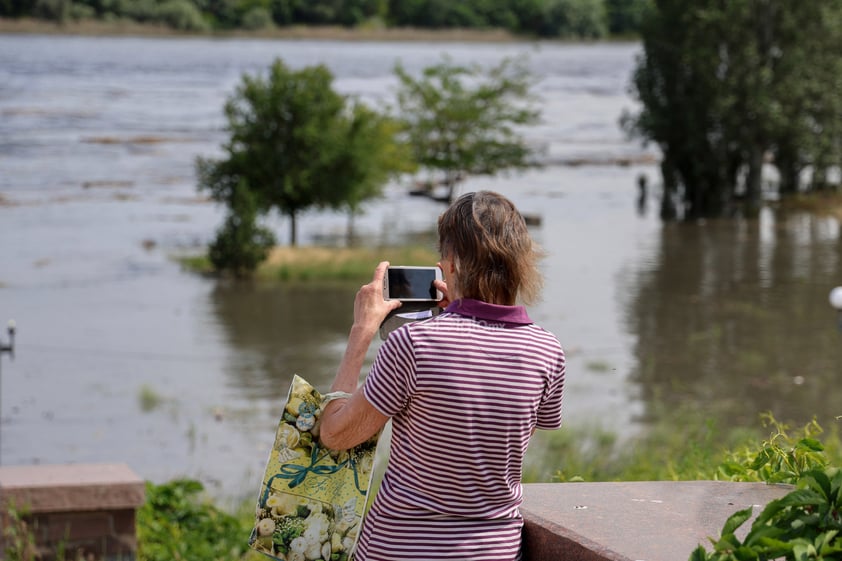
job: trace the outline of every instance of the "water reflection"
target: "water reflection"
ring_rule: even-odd
[[[318,284],[298,283],[294,284],[235,282],[219,282],[210,295],[212,309],[228,337],[231,347],[239,350],[230,359],[226,369],[231,377],[230,384],[248,398],[272,399],[285,397],[293,374],[300,374],[319,387],[327,387],[332,382],[353,317],[353,300],[358,286],[354,284]]]
[[[696,406],[733,426],[756,426],[759,412],[770,411],[780,420],[803,425],[814,416],[828,427],[842,411],[842,386],[838,382],[842,357],[842,335],[837,331],[827,299],[828,290],[842,281],[839,226],[836,221],[799,213],[789,215],[768,210],[758,220],[710,221],[698,224],[667,224],[660,233],[660,249],[652,269],[640,274],[637,293],[627,311],[628,324],[639,339],[634,351],[639,361],[630,378],[638,385],[650,416],[663,404]]]

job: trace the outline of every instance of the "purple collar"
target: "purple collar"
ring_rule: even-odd
[[[512,306],[493,304],[474,299],[464,298],[450,303],[444,311],[483,320],[522,325],[533,323],[523,306]]]

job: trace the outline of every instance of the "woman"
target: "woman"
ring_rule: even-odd
[[[371,282],[361,288],[355,300],[354,323],[332,390],[352,394],[327,404],[321,422],[321,441],[328,448],[345,449],[364,441],[381,429],[390,417],[393,421],[389,465],[364,525],[355,556],[358,561],[413,559],[519,560],[522,523],[520,515],[522,462],[530,437],[536,428],[555,429],[560,426],[565,359],[557,337],[532,323],[519,301],[534,300],[541,285],[536,252],[521,215],[509,200],[490,191],[464,194],[438,219],[440,265],[446,281],[436,286],[445,294],[445,311],[431,319],[407,324],[392,333],[381,347],[363,386],[356,386],[368,348],[385,316],[401,304],[383,299],[382,288],[387,262],[380,263]]]

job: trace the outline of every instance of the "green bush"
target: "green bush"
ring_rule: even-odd
[[[737,537],[737,532],[752,516],[752,507],[735,512],[726,522],[718,540],[711,540],[713,551],[709,552],[701,545],[690,555],[690,561],[761,561],[783,559],[787,561],[828,561],[842,558],[842,470],[832,465],[825,446],[818,438],[823,429],[814,421],[803,427],[800,435],[792,436],[784,425],[767,414],[766,419],[775,429],[773,436],[754,451],[745,450],[730,456],[720,467],[719,473],[733,480],[792,484],[796,487],[788,494],[769,503],[754,521],[744,539]]]
[[[70,6],[69,15],[70,19],[74,20],[95,19],[97,14],[96,11],[93,7],[82,4],[74,3]]]
[[[36,0],[33,3],[33,16],[57,22],[65,22],[70,14],[71,2],[64,0]]]
[[[253,197],[248,189],[241,185],[233,189],[232,199],[228,217],[217,233],[216,237],[209,248],[209,259],[217,271],[228,271],[239,277],[249,276],[266,257],[270,248],[275,244],[275,238],[271,232],[257,224],[257,212]]]
[[[604,4],[599,0],[552,0],[546,4],[544,35],[566,38],[574,38],[593,39],[607,36],[607,17]]]
[[[260,6],[256,6],[247,11],[242,18],[241,25],[244,28],[248,30],[259,30],[273,27],[274,24],[271,12],[266,8]]]
[[[156,0],[117,0],[112,8],[115,15],[140,22],[155,22],[158,18],[158,4]]]
[[[156,18],[173,29],[184,31],[206,31],[209,27],[198,8],[193,3],[188,0],[167,0],[158,7]]]
[[[744,540],[737,538],[736,531],[752,517],[752,507],[736,512],[726,521],[719,540],[711,540],[715,550],[709,553],[701,545],[690,555],[690,561],[759,561],[784,559],[788,561],[829,561],[842,559],[842,473],[838,467],[828,467],[809,471],[799,476],[796,489],[779,499],[770,502],[753,523]]]
[[[138,512],[137,524],[138,530],[138,561],[172,561],[176,560],[231,561],[240,559],[248,550],[247,537],[251,531],[251,524],[224,512],[208,502],[201,500],[202,484],[197,481],[183,479],[160,485],[146,483],[146,502]]]

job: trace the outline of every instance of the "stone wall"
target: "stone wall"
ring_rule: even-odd
[[[74,464],[70,465],[26,466],[0,466],[0,516],[4,532],[0,539],[0,559],[6,556],[1,553],[15,546],[7,534],[8,529],[25,530],[32,538],[31,542],[40,559],[47,561],[54,559],[56,551],[64,551],[69,558],[90,561],[133,561],[136,557],[137,546],[136,529],[136,511],[145,501],[145,483],[124,464]],[[23,515],[14,520],[9,516],[10,506]]]
[[[709,538],[718,538],[725,522],[733,513],[751,506],[756,516],[770,501],[792,492],[793,486],[713,481],[685,481],[681,482],[622,482],[531,484],[524,485],[524,502],[521,508],[525,523],[524,540],[525,561],[563,560],[568,561],[686,561],[700,544],[711,550]],[[740,528],[742,538],[751,526],[751,519]]]

